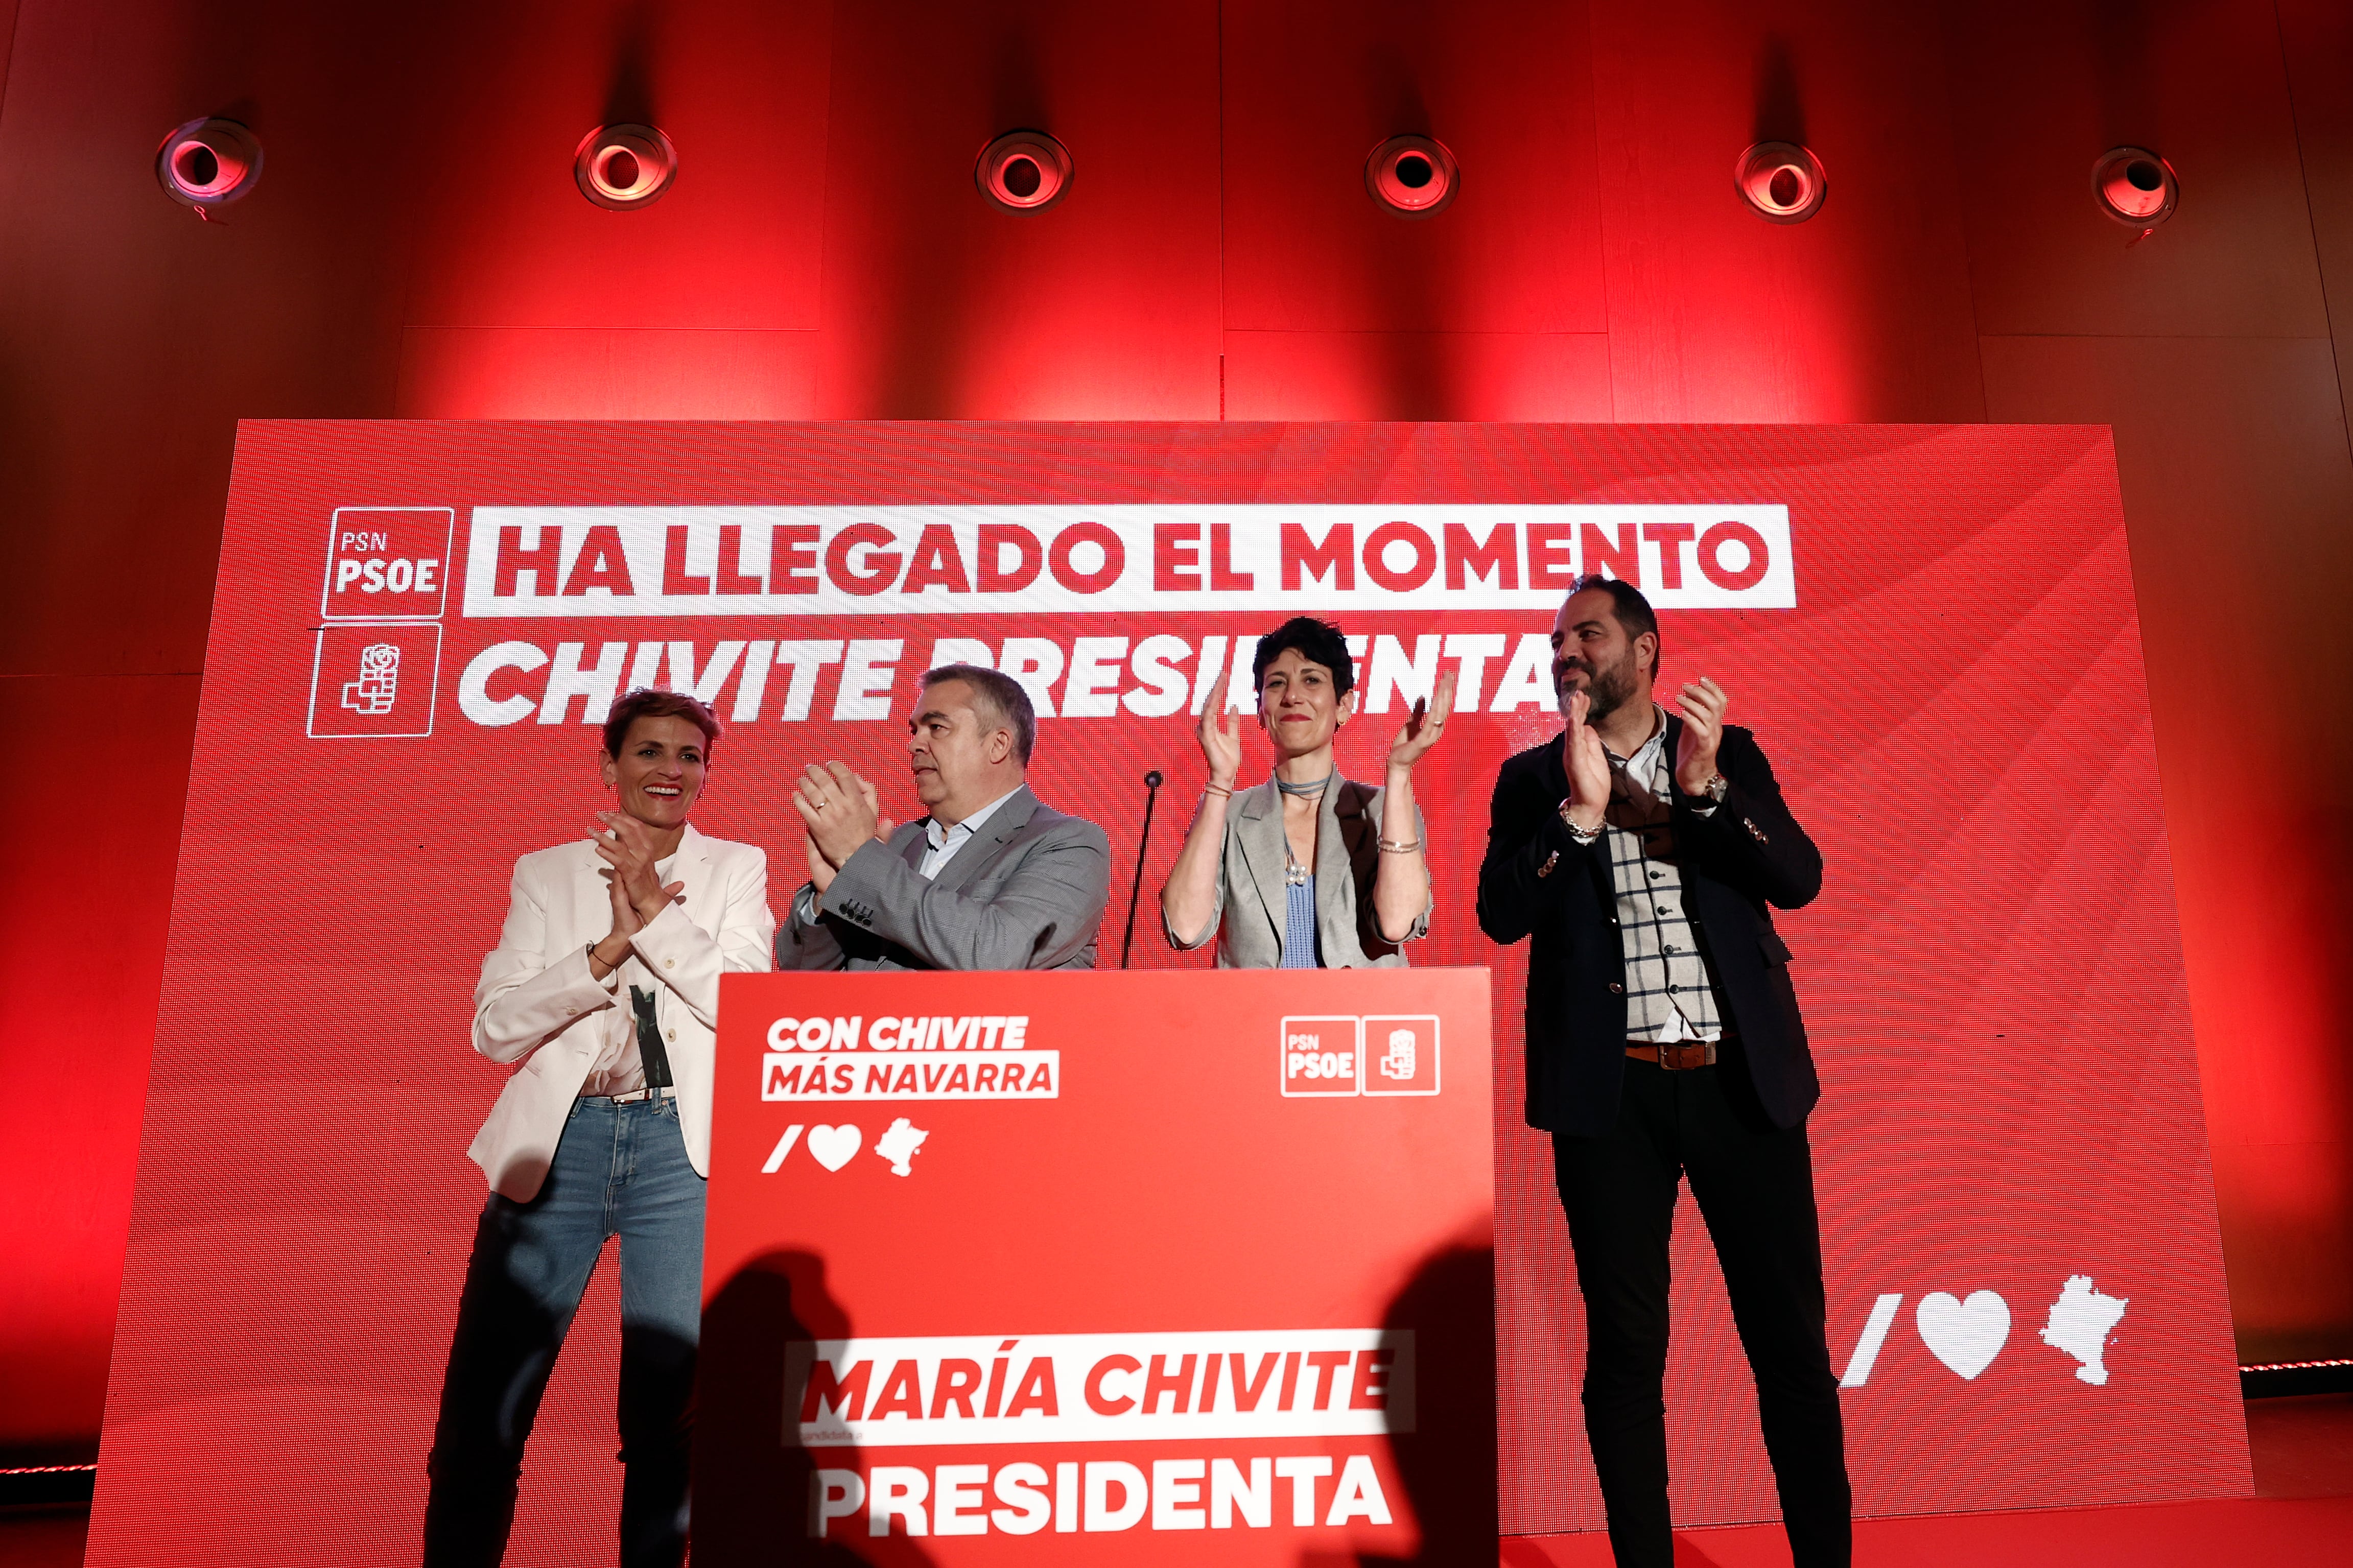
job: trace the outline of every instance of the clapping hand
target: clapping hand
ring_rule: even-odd
[[[1230,791],[1239,772],[1241,756],[1241,733],[1239,710],[1229,704],[1222,710],[1205,703],[1197,729],[1197,738],[1207,763],[1209,785]]]
[[[1438,742],[1451,710],[1456,686],[1456,673],[1449,671],[1440,676],[1432,700],[1418,700],[1393,742],[1388,764],[1392,769],[1409,769]]]
[[[1679,705],[1683,723],[1678,745],[1675,770],[1676,783],[1686,795],[1701,794],[1718,772],[1717,760],[1728,696],[1712,679],[1704,679],[1680,688]]]
[[[874,785],[838,761],[822,767],[807,766],[792,799],[807,829],[807,857],[812,882],[819,893],[825,892],[840,866],[867,841],[886,841],[896,824],[879,814],[879,797]]]
[[[619,902],[626,900],[639,925],[650,924],[668,905],[683,895],[684,882],[662,886],[657,869],[659,856],[649,827],[630,816],[620,812],[600,811],[596,815],[602,827],[591,836],[596,853],[607,863],[606,873],[612,887],[617,917]],[[616,934],[626,934],[617,922]]]
[[[1565,749],[1570,793],[1562,809],[1575,826],[1588,833],[1598,829],[1605,819],[1611,795],[1612,774],[1608,752],[1598,731],[1587,722],[1591,698],[1582,689],[1571,694]]]

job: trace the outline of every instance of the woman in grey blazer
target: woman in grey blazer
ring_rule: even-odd
[[[1164,932],[1178,950],[1195,950],[1217,935],[1219,968],[1404,967],[1403,944],[1426,934],[1431,902],[1421,817],[1412,801],[1411,769],[1437,741],[1451,711],[1454,677],[1443,676],[1430,703],[1418,702],[1393,741],[1383,789],[1343,779],[1336,772],[1334,740],[1356,712],[1353,664],[1344,636],[1329,622],[1301,616],[1259,640],[1253,663],[1259,721],[1274,749],[1273,776],[1263,785],[1234,790],[1242,753],[1240,718],[1205,708],[1198,731],[1209,782],[1161,899]]]

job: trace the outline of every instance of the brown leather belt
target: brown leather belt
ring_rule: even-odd
[[[676,1098],[676,1089],[670,1086],[658,1089],[647,1088],[617,1095],[600,1095],[582,1094],[578,1098],[585,1100],[606,1100],[617,1104],[637,1103],[657,1099],[668,1100]]]
[[[1684,1044],[1628,1046],[1625,1052],[1629,1058],[1651,1063],[1672,1071],[1689,1070],[1715,1064],[1719,1058],[1717,1042],[1702,1041]]]

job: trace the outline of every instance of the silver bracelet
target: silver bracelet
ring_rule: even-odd
[[[1386,838],[1377,839],[1378,849],[1384,852],[1399,853],[1409,853],[1418,851],[1422,847],[1422,841],[1419,838],[1409,841],[1392,841]]]
[[[1567,800],[1564,799],[1556,808],[1556,814],[1575,842],[1580,846],[1590,846],[1602,837],[1607,826],[1606,822],[1588,830],[1578,826],[1569,815]]]

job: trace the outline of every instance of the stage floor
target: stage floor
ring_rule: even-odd
[[[2258,1496],[2253,1499],[2141,1507],[1873,1520],[1857,1524],[1855,1561],[1860,1568],[1974,1568],[1991,1562],[2011,1568],[2203,1568],[2217,1563],[2353,1563],[2353,1394],[2249,1401],[2247,1425]],[[80,1568],[88,1517],[79,1511],[0,1511],[0,1561],[12,1568]],[[1786,1568],[1790,1560],[1778,1525],[1689,1531],[1677,1537],[1677,1568]],[[1592,1534],[1508,1540],[1501,1553],[1503,1568],[1609,1568],[1612,1560],[1604,1536]]]
[[[1882,1519],[1857,1522],[1856,1568],[1978,1568],[1989,1562],[2009,1568],[2202,1568],[2231,1563],[2353,1563],[2353,1394],[2251,1400],[2246,1406],[2256,1498],[2141,1507]],[[1788,1568],[1791,1559],[1778,1524],[1689,1531],[1677,1535],[1676,1568]],[[1605,1536],[1591,1534],[1509,1540],[1502,1552],[1503,1568],[1610,1568],[1612,1559]]]

